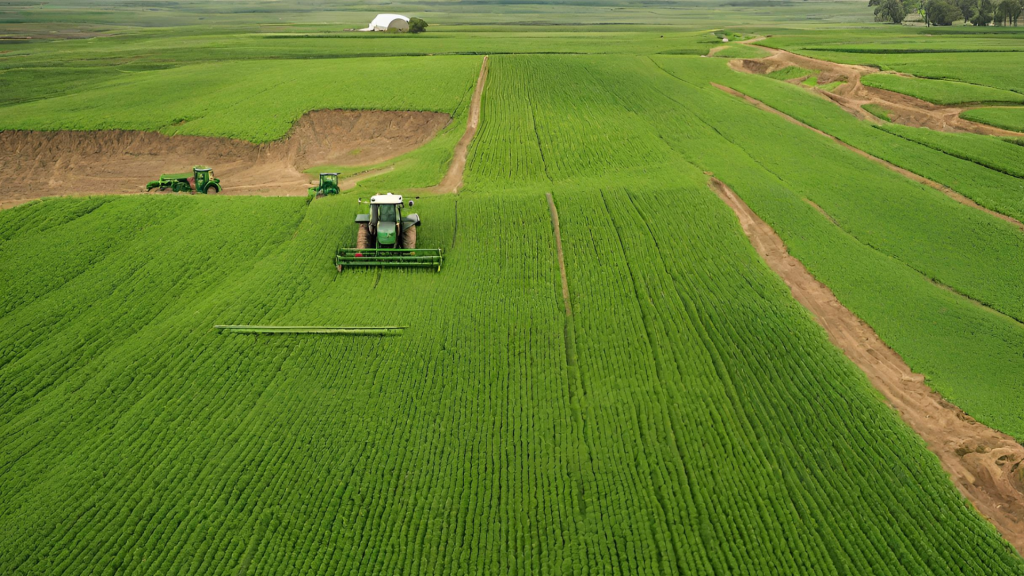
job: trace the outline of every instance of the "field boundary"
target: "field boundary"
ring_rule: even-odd
[[[881,340],[871,327],[840,303],[828,287],[814,278],[798,259],[790,255],[782,239],[723,182],[712,177],[707,185],[734,212],[745,235],[764,262],[786,283],[796,301],[806,308],[813,318],[827,333],[831,342],[864,372],[870,382],[899,414],[902,420],[922,438],[930,451],[935,454],[957,488],[1018,552],[1024,551],[1024,498],[1018,468],[1024,460],[1024,448],[1011,437],[977,422],[928,386],[923,375],[914,373],[901,357]]]
[[[1013,217],[1000,213],[982,206],[971,199],[946,186],[884,160],[851,145],[828,133],[807,124],[763,102],[732,88],[715,83],[710,83],[713,87],[739,98],[761,110],[777,115],[790,122],[826,137],[845,148],[879,164],[909,179],[932,188],[941,192],[948,197],[962,204],[981,211],[1012,224],[1024,232],[1024,224]]]

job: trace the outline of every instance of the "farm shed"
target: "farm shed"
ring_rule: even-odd
[[[409,30],[409,18],[401,15],[393,14],[378,14],[371,22],[368,28],[369,31],[398,31],[405,32]]]

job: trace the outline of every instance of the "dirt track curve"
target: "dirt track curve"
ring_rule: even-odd
[[[368,166],[399,156],[423,145],[450,122],[450,116],[442,113],[413,111],[359,111],[325,110],[307,113],[298,120],[283,140],[261,145],[231,139],[193,136],[168,136],[154,132],[112,130],[89,132],[63,131],[0,131],[0,207],[6,208],[45,196],[142,193],[146,183],[163,173],[186,172],[195,164],[211,165],[223,183],[225,195],[305,195],[312,177],[301,170],[319,165]],[[351,177],[345,183],[354,187],[356,181],[382,172],[378,169]]]
[[[759,59],[734,59],[729,62],[730,67],[737,71],[764,75],[791,66],[818,71],[818,83],[825,84],[841,80],[846,82],[830,92],[816,88],[809,88],[835,103],[858,118],[877,123],[883,122],[862,108],[866,104],[875,104],[885,109],[893,122],[914,127],[923,127],[945,132],[967,132],[986,135],[1019,137],[1024,135],[960,118],[959,114],[970,107],[941,106],[909,96],[863,85],[860,77],[871,74],[888,73],[869,66],[840,64],[799,55],[761,45],[757,45],[772,55]],[[798,84],[805,78],[797,78],[787,82]]]
[[[828,333],[830,340],[864,371],[871,383],[879,390],[907,424],[924,439],[929,450],[936,454],[955,485],[1019,552],[1024,552],[1024,498],[1018,468],[1024,459],[1024,448],[1011,437],[979,423],[945,400],[925,383],[924,376],[914,373],[897,354],[886,346],[871,328],[841,304],[828,287],[817,281],[796,258],[789,255],[781,238],[721,181],[712,178],[708,186],[733,210],[750,242],[772,270],[781,277],[790,288],[794,297]]]

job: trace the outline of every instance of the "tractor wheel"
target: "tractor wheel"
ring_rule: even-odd
[[[402,232],[400,244],[402,249],[414,249],[416,246],[416,226],[411,226]]]
[[[371,237],[368,224],[360,224],[357,235],[356,249],[366,249],[370,248],[370,243]]]
[[[205,192],[207,195],[211,194],[215,194],[219,192],[218,188],[213,185],[211,185],[206,188]]]

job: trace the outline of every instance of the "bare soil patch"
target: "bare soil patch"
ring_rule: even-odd
[[[943,398],[926,384],[924,376],[913,372],[899,356],[884,344],[873,330],[839,302],[828,287],[816,280],[797,259],[790,256],[781,238],[721,181],[712,178],[708,185],[733,210],[750,242],[772,270],[786,282],[796,300],[809,310],[814,318],[827,332],[831,341],[865,372],[870,382],[878,389],[906,423],[925,440],[927,447],[936,454],[955,485],[1019,552],[1024,552],[1024,495],[1021,491],[1020,464],[1024,459],[1024,448],[1011,437],[980,424]]]
[[[841,79],[847,82],[830,92],[815,88],[810,88],[822,96],[831,100],[848,112],[861,119],[877,123],[882,122],[861,107],[866,104],[875,104],[885,109],[892,122],[914,127],[923,127],[945,132],[963,132],[999,136],[1020,136],[1022,134],[959,118],[959,114],[970,107],[941,106],[909,96],[863,85],[860,80],[863,75],[880,73],[878,69],[867,66],[840,64],[798,55],[769,47],[759,46],[772,54],[762,59],[733,59],[729,64],[734,70],[763,75],[791,66],[814,70],[819,73],[819,82],[825,84]],[[802,78],[789,81],[798,85]]]
[[[815,132],[828,138],[848,149],[910,179],[938,190],[952,199],[962,204],[982,211],[990,215],[1008,222],[1024,231],[1024,224],[1014,218],[986,208],[950,188],[874,156],[860,149],[848,144],[825,132],[804,123],[747,95],[728,87],[713,83],[713,86],[725,92],[742,99],[760,109],[777,115],[792,123]]]
[[[450,116],[442,113],[414,111],[358,111],[324,110],[311,112],[299,119],[285,138],[268,144],[258,145],[238,140],[192,136],[166,136],[158,133],[120,130],[87,132],[0,131],[0,208],[6,208],[45,196],[144,193],[146,183],[165,173],[187,172],[196,164],[211,165],[222,182],[225,195],[266,195],[278,196],[305,195],[312,177],[301,170],[318,165],[369,166],[402,155],[423,145],[450,122]],[[372,171],[355,176],[370,177],[381,172]]]

